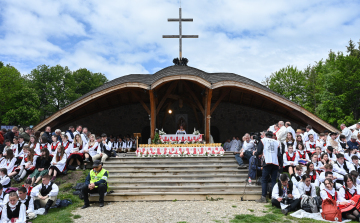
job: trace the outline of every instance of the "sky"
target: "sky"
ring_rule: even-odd
[[[172,60],[179,55],[178,39],[163,39],[161,35],[177,35],[179,31],[178,22],[167,22],[167,18],[177,18],[179,14],[179,0],[102,0],[70,0],[66,1],[56,0],[0,0],[0,61],[14,66],[23,74],[28,74],[33,69],[42,64],[67,66],[72,70],[86,68],[94,72],[102,72],[110,80],[129,74],[152,74],[172,64]],[[228,72],[238,74],[260,82],[272,73],[288,65],[293,65],[301,69],[322,59],[326,59],[330,50],[345,52],[350,39],[359,42],[360,36],[360,1],[305,0],[299,1],[278,1],[208,0],[181,0],[183,18],[193,18],[194,22],[183,22],[183,35],[199,35],[199,39],[183,39],[183,56],[189,59],[188,65],[209,72]]]

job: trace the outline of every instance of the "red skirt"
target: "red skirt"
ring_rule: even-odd
[[[84,154],[83,153],[75,152],[73,153],[71,153],[68,158],[68,160],[72,159],[73,157],[71,156],[80,156],[82,160],[83,158],[84,160]]]
[[[356,195],[349,200],[353,200],[355,203],[355,205],[350,204],[344,205],[339,205],[338,207],[339,209],[342,213],[350,211],[354,209],[354,208],[359,211],[360,209],[360,195]]]

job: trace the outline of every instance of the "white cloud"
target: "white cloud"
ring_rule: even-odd
[[[166,18],[176,18],[178,14],[178,0],[88,1],[79,0],[65,1],[52,1],[46,0],[20,1],[2,0],[0,8],[0,59],[6,63],[11,63],[26,74],[38,65],[42,64],[67,66],[71,69],[87,68],[95,72],[105,73],[109,79],[133,73],[152,73],[161,68],[161,64],[171,64],[172,59],[178,56],[178,39],[161,39],[162,34],[178,34],[178,23],[168,23]],[[330,1],[276,1],[200,0],[194,1],[182,0],[183,17],[195,18],[193,23],[183,23],[183,34],[198,34],[200,39],[184,39],[183,44],[183,55],[190,60],[189,65],[209,72],[233,72],[260,81],[273,72],[290,64],[296,65],[301,69],[314,62],[326,57],[330,49],[337,51],[345,51],[345,46],[351,37],[356,42],[360,37],[358,8],[360,4],[356,2]]]

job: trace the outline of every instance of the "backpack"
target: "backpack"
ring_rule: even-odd
[[[335,221],[343,222],[342,221],[342,215],[341,211],[337,208],[336,201],[332,199],[325,199],[322,204],[322,211],[321,215],[324,220]]]
[[[311,213],[317,213],[319,212],[317,206],[316,200],[312,197],[311,196],[303,195],[302,197],[301,204],[301,208],[305,211]]]

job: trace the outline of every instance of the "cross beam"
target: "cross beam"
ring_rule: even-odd
[[[182,35],[182,22],[193,22],[193,19],[191,18],[182,18],[181,8],[179,8],[179,18],[170,18],[169,17],[168,22],[179,22],[179,35],[163,35],[163,38],[179,38],[179,60],[183,59],[182,58],[182,38],[198,38],[198,35]]]

